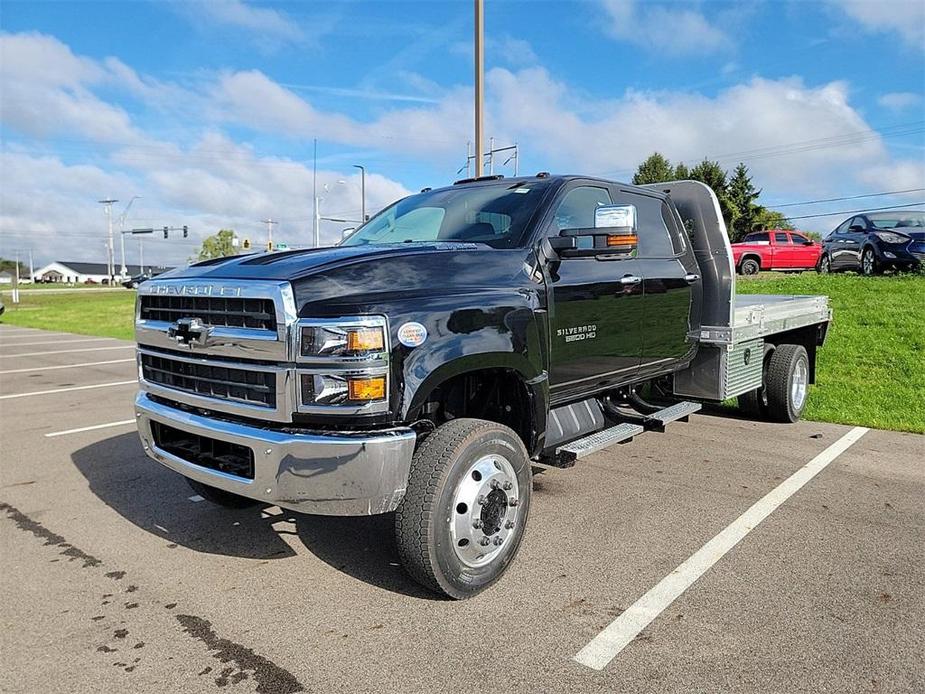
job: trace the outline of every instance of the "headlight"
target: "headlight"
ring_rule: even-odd
[[[890,232],[877,232],[876,235],[882,241],[889,244],[900,244],[909,240],[909,237],[901,234]]]
[[[360,407],[374,403],[384,403],[387,398],[387,374],[317,374],[301,373],[300,378],[300,385],[302,405],[310,408],[317,407]]]
[[[383,353],[387,350],[387,340],[385,319],[380,317],[367,317],[367,318],[307,321],[302,322],[299,327],[299,357],[304,358],[336,359],[341,358],[361,358]],[[356,324],[352,324],[352,320],[356,320]]]

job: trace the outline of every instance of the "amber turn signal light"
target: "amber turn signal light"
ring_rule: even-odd
[[[378,377],[356,378],[352,378],[348,379],[348,399],[352,401],[363,402],[382,400],[385,399],[386,392],[386,380],[385,376],[376,376]]]
[[[635,235],[607,235],[607,247],[622,246],[634,246],[638,244],[638,237]]]
[[[380,350],[384,349],[384,339],[383,330],[378,327],[373,328],[358,328],[347,331],[347,350],[353,352],[360,352]]]

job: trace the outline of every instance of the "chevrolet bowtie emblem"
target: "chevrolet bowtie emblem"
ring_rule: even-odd
[[[196,346],[206,346],[212,328],[203,324],[199,318],[184,318],[178,320],[168,328],[168,336],[176,341],[178,345],[188,347],[191,349]]]

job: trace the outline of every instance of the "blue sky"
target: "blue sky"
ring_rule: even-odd
[[[452,181],[465,161],[466,141],[471,138],[472,2],[185,2],[4,2],[0,19],[0,157],[0,254],[31,247],[40,259],[101,260],[104,219],[97,199],[139,196],[124,226],[190,226],[191,239],[149,240],[145,260],[175,263],[189,257],[201,237],[227,226],[256,241],[264,238],[263,218],[279,219],[276,237],[294,245],[310,243],[313,140],[318,140],[318,175],[324,216],[355,218],[359,215],[359,176],[352,164],[366,165],[368,205],[372,211],[411,191]],[[925,187],[925,3],[900,1],[822,0],[815,2],[648,2],[625,0],[562,2],[486,0],[487,133],[500,145],[519,143],[521,172],[551,171],[601,174],[627,180],[638,162],[654,149],[689,165],[709,156],[732,168],[740,159],[750,165],[766,203],[788,203]],[[925,200],[923,191],[830,204],[786,207],[793,216]],[[844,214],[799,220],[804,229],[825,231]],[[334,240],[344,224],[324,223],[324,240]]]

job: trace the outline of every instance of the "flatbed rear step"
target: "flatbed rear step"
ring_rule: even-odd
[[[617,443],[625,443],[629,441],[635,436],[644,432],[644,427],[636,424],[622,423],[582,438],[556,449],[556,459],[560,466],[567,467],[573,465],[576,460],[597,452]]]

